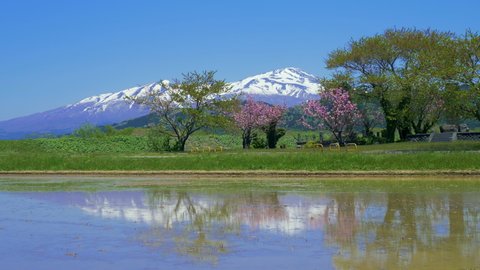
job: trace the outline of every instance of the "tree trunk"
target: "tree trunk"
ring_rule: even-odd
[[[242,143],[243,149],[249,149],[251,144],[251,129],[247,129],[243,131],[242,136]]]
[[[416,122],[412,121],[411,124],[415,133],[416,134],[428,133],[431,128],[438,122],[438,118],[437,120],[429,121],[421,119],[417,119],[419,120]]]
[[[267,144],[268,148],[272,149],[276,148],[276,123],[270,123],[267,127],[265,131],[266,132]]]
[[[339,131],[337,136],[336,137],[338,141],[338,142],[341,146],[344,145],[344,141],[342,131]]]
[[[366,122],[363,123],[364,129],[365,134],[364,132],[365,137],[373,137],[373,135],[374,135],[372,130],[371,127],[370,123]]]
[[[400,139],[403,141],[405,141],[407,137],[407,136],[411,134],[411,129],[409,125],[405,126],[403,126],[399,127],[399,131]]]
[[[183,138],[179,140],[177,144],[177,150],[181,152],[184,152],[185,151],[186,139],[183,139]]]
[[[395,132],[397,127],[397,123],[396,119],[392,119],[388,117],[386,117],[386,136],[387,142],[394,142],[395,140]]]
[[[434,125],[434,123],[426,123],[422,128],[420,131],[422,133],[428,133],[430,130]]]
[[[395,130],[396,132],[398,122],[397,121],[397,116],[395,112],[392,107],[391,103],[386,99],[385,98],[381,98],[380,103],[384,113],[386,122],[386,138],[387,142],[394,142],[395,140]]]

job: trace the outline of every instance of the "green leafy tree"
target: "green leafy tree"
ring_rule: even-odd
[[[420,128],[416,130],[424,130],[431,127],[431,122],[437,121],[438,117],[427,116],[415,117],[422,115],[418,110],[424,108],[431,99],[430,95],[437,96],[454,74],[453,66],[455,61],[452,46],[454,38],[450,33],[431,30],[401,29],[393,29],[377,35],[350,41],[346,48],[339,49],[331,52],[327,60],[327,67],[336,70],[336,78],[344,78],[343,82],[353,89],[362,89],[373,96],[380,106],[384,114],[386,125],[386,135],[389,142],[394,141],[396,129],[403,138],[414,130],[413,123]],[[415,97],[425,95],[422,105]],[[436,110],[427,110],[428,114],[437,114]],[[416,104],[411,102],[416,99]]]
[[[173,139],[173,144],[172,149],[178,151],[184,151],[186,142],[192,134],[202,129],[221,127],[231,125],[230,111],[238,106],[236,97],[226,97],[229,87],[225,81],[215,79],[215,72],[211,71],[205,71],[203,72],[194,72],[183,74],[183,80],[176,80],[171,83],[162,80],[162,88],[159,90],[153,90],[144,96],[138,97],[129,97],[133,102],[149,107],[151,111],[157,115],[159,123],[157,129],[159,135],[168,136]]]
[[[456,76],[447,89],[448,95],[448,103],[447,109],[450,117],[455,119],[464,118],[471,118],[480,120],[480,35],[477,33],[470,30],[467,30],[465,34],[456,40],[456,66]]]

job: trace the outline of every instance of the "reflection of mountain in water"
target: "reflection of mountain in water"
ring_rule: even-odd
[[[218,220],[229,225],[247,226],[252,229],[257,229],[273,231],[289,234],[294,234],[309,229],[320,229],[323,224],[327,200],[322,198],[302,202],[299,198],[288,196],[279,196],[275,193],[261,194],[245,194],[245,196],[219,196],[191,195],[184,193],[151,193],[146,195],[138,193],[127,198],[100,193],[86,197],[84,202],[75,204],[81,209],[89,214],[105,218],[116,218],[134,222],[142,222],[154,226],[160,226],[164,228],[172,228],[176,224],[182,224],[192,222],[200,216],[205,216],[205,220],[220,216],[214,214],[223,214],[225,218]]]
[[[166,191],[148,191],[144,192],[115,192],[86,194],[82,193],[34,194],[30,196],[76,207],[88,214],[108,219],[115,219],[146,224],[148,228],[137,235],[136,239],[146,246],[155,248],[164,246],[169,243],[173,245],[175,252],[204,260],[214,260],[230,249],[229,243],[245,234],[261,235],[266,232],[273,237],[285,239],[301,235],[307,239],[317,234],[322,235],[324,240],[316,243],[322,251],[333,248],[338,251],[332,256],[333,264],[339,269],[463,269],[474,269],[480,265],[480,200],[478,193],[445,193],[429,194],[424,192],[410,193],[341,193],[301,195],[273,192],[258,192],[216,193],[212,194]]]

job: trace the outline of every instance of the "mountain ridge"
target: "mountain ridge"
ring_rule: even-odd
[[[149,114],[149,109],[126,99],[127,96],[135,97],[144,95],[152,90],[161,90],[161,83],[157,82],[129,88],[116,92],[102,94],[85,98],[75,103],[50,110],[7,120],[0,122],[0,139],[20,139],[33,134],[39,135],[44,134],[60,135],[69,133],[84,124],[101,125],[109,125],[144,116]],[[289,107],[302,103],[306,100],[318,98],[317,92],[321,89],[318,79],[313,75],[293,67],[287,67],[248,77],[242,80],[230,83],[231,89],[230,94],[249,96],[256,100],[274,104],[285,105]]]

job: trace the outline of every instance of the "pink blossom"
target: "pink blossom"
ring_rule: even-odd
[[[234,119],[238,127],[242,129],[249,129],[254,128],[265,125],[268,120],[264,112],[265,109],[264,104],[254,101],[250,96],[247,101],[240,111],[234,114]]]
[[[320,93],[320,100],[312,100],[305,103],[303,107],[304,113],[307,117],[302,119],[302,123],[309,129],[321,128],[330,130],[339,142],[343,144],[344,140],[343,137],[347,131],[351,131],[356,121],[360,119],[361,116],[356,105],[350,99],[349,93],[342,89],[331,89]]]
[[[272,123],[276,123],[280,120],[283,115],[285,108],[281,106],[271,106],[265,103],[254,101],[251,97],[247,97],[247,101],[240,111],[234,114],[234,119],[238,127],[242,130],[243,143],[244,149],[249,147],[251,138],[250,138],[252,129],[264,127]]]

